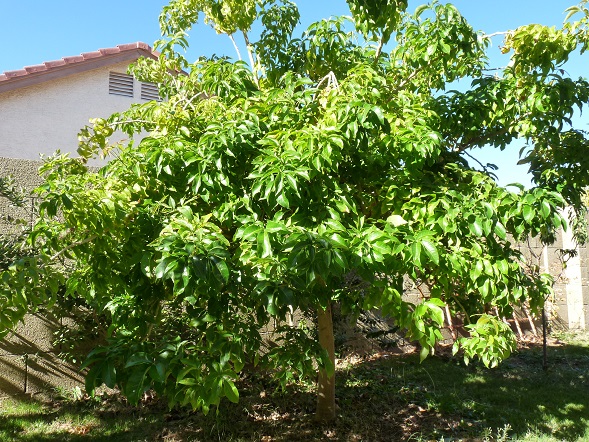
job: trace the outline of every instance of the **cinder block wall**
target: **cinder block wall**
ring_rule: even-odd
[[[563,324],[568,328],[573,329],[586,329],[589,325],[589,259],[587,245],[578,246],[574,241],[571,231],[563,232],[559,239],[562,243],[562,249],[573,249],[577,252],[576,256],[570,257],[566,263],[566,266],[562,272],[562,277],[555,288],[558,289],[556,300],[557,311]]]
[[[589,325],[589,251],[587,245],[576,245],[571,230],[565,231],[561,228],[555,242],[547,246],[542,245],[538,238],[533,238],[524,243],[519,245],[519,249],[530,263],[539,265],[542,272],[547,272],[555,278],[554,288],[554,295],[547,305],[553,327],[563,329],[587,329]],[[567,250],[575,250],[577,256],[565,257],[563,262],[563,252]],[[568,218],[568,212],[564,216]]]
[[[53,334],[61,324],[59,319],[48,313],[40,314],[28,315],[23,324],[21,324],[4,339],[0,343],[0,396],[26,393],[30,394],[49,393],[53,390],[70,390],[77,386],[84,388],[84,378],[77,365],[65,362],[58,357],[60,349],[53,346]]]
[[[64,362],[58,358],[60,350],[52,345],[54,332],[60,325],[61,318],[53,317],[50,313],[27,315],[25,321],[0,342],[0,396],[24,393],[33,394],[59,389],[71,389],[78,385],[83,388],[84,380],[78,366]],[[42,161],[0,158],[0,177],[11,175],[15,178],[15,184],[29,194],[42,182],[37,171]],[[6,199],[0,197],[0,234],[15,234],[22,228],[5,220],[6,216],[31,222],[35,216],[34,201],[30,198],[24,208],[12,207]]]

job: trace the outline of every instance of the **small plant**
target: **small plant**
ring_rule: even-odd
[[[58,401],[75,402],[82,400],[85,396],[85,392],[78,386],[72,388],[68,388],[59,386],[55,386],[52,390],[51,398]]]
[[[491,315],[482,314],[476,323],[467,325],[464,327],[470,331],[470,337],[457,339],[453,347],[453,354],[456,354],[461,348],[464,352],[464,361],[467,366],[469,361],[475,357],[479,357],[486,367],[495,367],[517,349],[517,342],[508,325]]]
[[[493,432],[492,428],[488,428],[483,431],[483,442],[506,442],[510,440],[510,438],[508,434],[511,429],[510,424],[505,424],[503,428],[497,429],[495,436],[493,438]]]
[[[85,395],[85,393],[79,386],[75,386],[71,391],[71,396],[73,400],[74,401],[78,401],[83,399]]]

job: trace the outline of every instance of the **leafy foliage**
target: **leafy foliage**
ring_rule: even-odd
[[[23,248],[23,240],[24,230],[22,235],[17,234],[11,235],[0,235],[0,269],[5,270],[13,263],[16,258],[22,254]],[[13,176],[8,176],[4,177],[0,177],[0,197],[7,200],[10,205],[14,207],[22,207],[25,203],[26,199],[22,190],[16,187]],[[17,220],[8,215],[3,214],[1,218],[1,222],[12,223],[16,225],[22,224],[22,220]]]
[[[3,285],[2,293],[27,293],[28,299],[4,297],[2,304],[18,312],[8,319],[0,315],[0,324],[11,327],[23,309],[53,300],[55,281],[65,281],[68,295],[81,297],[96,311],[107,314],[108,344],[93,351],[86,362],[88,391],[99,385],[118,386],[134,402],[150,387],[177,403],[208,411],[222,399],[239,400],[235,382],[247,362],[274,367],[284,385],[295,376],[314,376],[316,365],[330,373],[334,363],[305,325],[278,327],[279,345],[264,350],[263,328],[272,323],[287,324],[293,311],[321,312],[337,301],[346,314],[379,306],[422,345],[424,359],[439,341],[445,306],[466,321],[483,314],[471,328],[472,336],[459,342],[467,358],[481,356],[486,365],[494,365],[512,351],[511,331],[485,313],[494,307],[503,313],[524,300],[538,309],[551,287],[545,276],[522,272],[521,255],[512,242],[533,235],[549,242],[565,223],[560,211],[567,201],[580,210],[579,191],[588,184],[581,158],[586,134],[571,127],[572,111],[587,104],[587,82],[563,77],[560,69],[571,50],[587,41],[585,22],[566,24],[561,31],[530,25],[508,34],[505,44],[514,61],[498,76],[486,75],[488,38],[472,29],[454,6],[435,3],[405,14],[406,2],[388,2],[382,11],[369,1],[349,1],[358,32],[381,41],[376,51],[338,18],[313,24],[298,39],[291,37],[299,15],[292,1],[174,1],[162,11],[162,58],[139,61],[134,74],[158,83],[168,100],[137,105],[106,120],[98,119],[81,133],[80,160],[58,155],[45,163],[40,216],[29,239],[41,250],[37,259],[3,273],[3,282],[19,277],[22,284]],[[473,149],[490,144],[501,149],[518,137],[530,143],[525,160],[530,163],[538,187],[499,188],[488,171],[467,165]],[[222,34],[244,33],[251,65],[222,57],[188,64],[173,52],[173,44],[186,44],[184,33],[201,15]],[[113,129],[150,134],[137,143],[118,147],[118,155],[97,173],[86,169],[85,159],[111,150],[107,139]],[[403,276],[427,284],[430,293],[416,306],[402,299]],[[256,19],[266,26],[258,43],[249,44],[248,32]],[[471,79],[471,87],[463,92],[445,91],[448,83]],[[343,283],[352,271],[363,281],[358,287]],[[396,45],[386,54],[381,47],[395,32]],[[530,49],[529,38],[542,42]]]
[[[7,176],[5,177],[0,177],[0,197],[6,198],[12,204],[16,206],[20,206],[24,205],[25,199],[24,195],[22,191],[16,187],[13,176]]]
[[[401,20],[401,16],[407,7],[407,0],[389,0],[385,1],[369,0],[351,0],[347,2],[356,24],[356,29],[366,37],[372,36],[380,40],[384,45],[388,42],[392,33],[396,30],[398,24]]]
[[[458,352],[461,347],[464,352],[464,360],[467,365],[472,358],[479,356],[484,364],[488,367],[496,367],[500,362],[511,354],[517,347],[517,343],[515,337],[512,333],[508,324],[496,320],[490,315],[484,314],[473,324],[466,326],[470,333],[470,338],[459,338],[455,343],[453,349],[454,354]]]

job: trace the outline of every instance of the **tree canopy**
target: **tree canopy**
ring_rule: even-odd
[[[318,417],[333,418],[333,346],[330,306],[337,302],[346,314],[377,307],[420,343],[424,359],[440,338],[445,306],[463,318],[472,335],[458,342],[467,359],[477,356],[492,367],[513,350],[514,338],[508,327],[486,312],[496,308],[502,313],[525,301],[538,309],[551,289],[550,275],[525,273],[515,241],[534,235],[549,243],[565,221],[560,211],[567,204],[582,212],[582,193],[587,184],[586,133],[572,126],[572,116],[588,104],[589,82],[568,77],[563,67],[572,52],[587,50],[589,14],[585,1],[572,9],[561,29],[532,24],[505,33],[503,49],[512,62],[500,71],[490,70],[486,52],[492,38],[472,28],[453,5],[434,2],[409,13],[406,0],[347,0],[353,17],[337,17],[314,23],[299,36],[292,35],[300,18],[295,3],[288,0],[173,0],[161,13],[160,59],[139,61],[132,71],[141,79],[158,83],[164,101],[136,105],[107,119],[97,119],[80,133],[80,159],[57,154],[41,168],[47,182],[38,189],[43,201],[30,240],[41,252],[18,261],[2,274],[0,325],[8,330],[29,309],[53,301],[61,283],[69,296],[83,298],[88,307],[108,316],[108,343],[89,354],[87,386],[91,392],[97,385],[118,386],[134,402],[150,387],[176,403],[207,411],[224,397],[237,402],[239,394],[235,382],[247,361],[272,367],[283,384],[297,376],[314,376],[320,366]],[[499,188],[488,166],[468,163],[476,149],[487,145],[502,150],[516,138],[528,142],[522,161],[529,163],[535,187]],[[221,34],[244,37],[249,61],[215,57],[188,63],[174,48],[188,46],[187,32],[201,17]],[[430,291],[417,306],[403,299],[403,277],[425,283]],[[147,135],[139,141],[110,146],[107,140],[114,130]],[[277,321],[277,345],[264,349],[261,329]],[[319,321],[316,334],[306,321],[292,327],[287,318],[295,310]],[[111,161],[97,172],[86,167],[86,159],[111,152]],[[254,22],[263,28],[257,41],[250,36]],[[360,284],[347,283],[352,273]]]

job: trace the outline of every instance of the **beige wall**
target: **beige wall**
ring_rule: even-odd
[[[22,393],[33,394],[50,394],[57,389],[70,390],[75,387],[84,388],[84,378],[78,365],[65,362],[58,357],[60,349],[53,346],[54,337],[53,333],[61,324],[61,319],[53,317],[48,311],[41,314],[28,315],[24,323],[17,326],[4,340],[0,341],[0,397]]]
[[[58,149],[64,152],[75,154],[78,145],[77,134],[81,128],[88,124],[90,118],[107,117],[115,112],[125,110],[134,102],[140,102],[139,82],[135,81],[134,98],[109,94],[108,84],[110,71],[126,73],[128,62],[116,64],[10,91],[0,93],[0,157],[34,160],[39,160],[40,154],[51,155]]]

